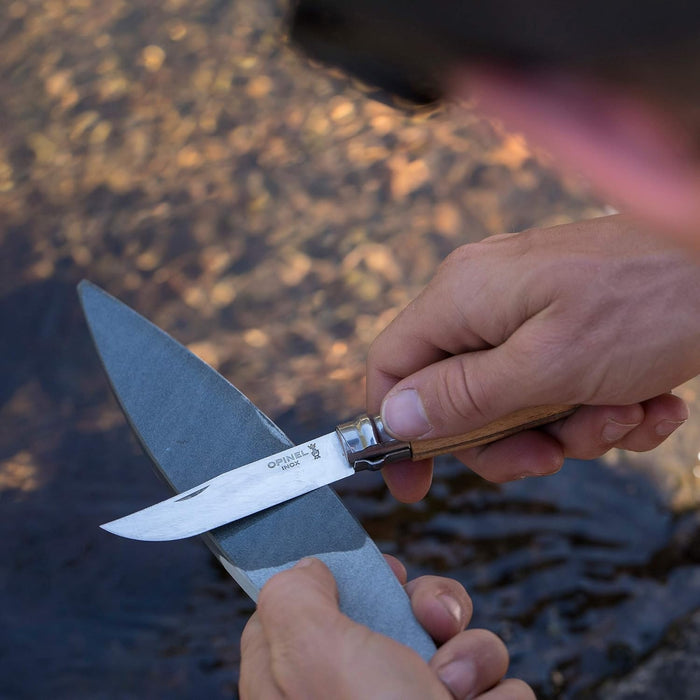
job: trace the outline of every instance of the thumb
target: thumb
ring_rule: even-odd
[[[329,569],[317,559],[304,559],[295,567],[271,578],[262,589],[259,597],[257,614],[269,649],[269,670],[273,673],[275,686],[281,697],[309,700],[332,698],[447,698],[448,694],[444,686],[414,650],[351,620],[339,611],[336,584]]]
[[[259,594],[256,614],[268,647],[271,666],[267,671],[272,673],[276,686],[282,697],[297,698],[315,698],[328,697],[327,689],[335,687],[339,680],[337,657],[353,641],[352,628],[354,624],[339,611],[337,586],[329,569],[318,559],[306,558],[292,568],[274,576],[264,585]]]
[[[298,639],[299,631],[297,624],[304,621],[317,620],[325,626],[333,623],[336,614],[340,616],[337,585],[332,574],[326,565],[318,559],[308,557],[301,560],[293,567],[274,576],[264,585],[260,592],[257,603],[257,612],[264,626],[267,621],[280,633],[288,632],[294,639]]]
[[[521,355],[515,357],[507,342],[494,348],[462,354],[432,364],[401,380],[388,393],[382,403],[381,413],[384,424],[392,435],[402,439],[433,438],[455,435],[479,428],[516,410],[547,403],[546,388],[541,374]]]

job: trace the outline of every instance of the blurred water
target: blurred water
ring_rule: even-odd
[[[0,600],[3,629],[0,639],[0,696],[9,698],[144,697],[229,697],[236,689],[239,635],[253,607],[198,541],[139,543],[115,538],[98,529],[98,524],[163,498],[167,492],[136,445],[113,402],[83,326],[72,285],[51,283],[23,289],[0,303],[0,322],[11,331],[0,346],[4,367],[11,359],[15,372],[3,375],[1,420],[0,449],[3,465]],[[640,470],[591,462],[571,462],[556,476],[521,481],[498,487],[486,483],[446,457],[438,462],[435,482],[427,500],[413,506],[398,504],[388,494],[378,475],[362,474],[341,485],[341,494],[384,551],[397,554],[408,564],[411,575],[441,573],[460,579],[475,600],[474,624],[495,630],[509,644],[513,673],[536,685],[540,697],[575,697],[607,677],[626,672],[658,644],[669,624],[700,606],[700,524],[696,511],[674,516],[665,496]],[[315,428],[290,411],[282,417],[283,428],[300,439]],[[33,349],[18,355],[17,348]]]

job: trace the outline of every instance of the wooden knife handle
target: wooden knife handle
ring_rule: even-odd
[[[549,423],[572,414],[579,406],[565,405],[546,405],[516,411],[481,428],[456,436],[423,440],[410,441],[412,460],[419,460],[489,443],[522,431]]]

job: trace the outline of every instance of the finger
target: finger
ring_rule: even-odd
[[[276,685],[271,670],[271,661],[269,649],[263,633],[263,629],[257,614],[253,614],[244,629],[241,638],[241,658],[239,678],[239,693],[241,700],[254,700],[258,698],[270,698],[270,700],[279,700],[283,697]]]
[[[387,554],[383,554],[384,558],[394,574],[401,584],[401,585],[405,586],[407,582],[407,572],[405,567],[401,561],[392,555]]]
[[[264,637],[261,624],[257,613],[254,613],[245,625],[241,638],[241,654],[255,653],[255,650],[262,644],[264,644]]]
[[[456,452],[454,456],[472,470],[487,480],[497,483],[503,483],[521,478],[553,474],[560,470],[564,462],[564,451],[559,441],[547,434],[538,430],[524,431],[487,445]]]
[[[561,444],[566,457],[578,459],[594,459],[601,456],[617,445],[644,422],[646,412],[640,403],[626,406],[582,406],[570,416],[564,419],[543,427],[542,431],[553,437]]]
[[[408,461],[397,462],[386,466],[381,470],[384,480],[393,496],[401,502],[412,503],[421,500],[428,492],[432,483],[433,465],[433,460],[421,460],[416,462]]]
[[[682,399],[672,394],[663,394],[642,403],[644,414],[643,422],[636,428],[624,437],[616,446],[630,451],[643,452],[653,449],[665,440],[687,421],[689,414],[687,406]]]
[[[488,445],[456,453],[456,457],[471,469],[488,480],[500,483],[529,476],[539,476],[555,473],[562,465],[564,457],[578,459],[596,459],[614,447],[636,451],[652,450],[687,420],[688,411],[684,401],[671,394],[665,394],[642,403],[625,406],[582,406],[571,416],[542,427],[536,431],[527,431]]]
[[[647,451],[655,448],[687,420],[688,410],[682,399],[671,394],[664,394],[642,403],[625,406],[583,406],[568,418],[545,426],[541,429],[559,440],[567,457],[579,459],[593,459],[601,456],[614,447],[635,451]]]
[[[467,630],[452,639],[439,648],[428,665],[434,670],[456,699],[471,698],[495,686],[506,673],[509,659],[507,650],[503,642],[494,634],[486,630]]]
[[[491,249],[498,237],[492,237],[488,243],[473,244],[457,249],[443,262],[434,278],[418,297],[412,301],[372,343],[367,357],[367,401],[369,410],[376,411],[387,394],[394,389],[396,384],[425,368],[465,353],[469,355],[499,345],[514,332],[519,323],[511,318],[526,320],[527,313],[534,314],[544,301],[531,299],[525,304],[522,295],[510,286],[499,286],[500,302],[513,313],[508,315],[490,313],[482,303],[464,303],[463,299],[472,300],[486,295],[493,278],[486,267],[491,256],[484,251]],[[398,424],[391,427],[391,431],[403,437],[418,437],[421,433],[401,430]],[[447,424],[436,424],[435,429],[447,430]],[[478,417],[473,427],[478,427]]]
[[[500,682],[497,686],[478,696],[478,700],[537,700],[533,690],[524,681],[517,679],[507,679]]]
[[[434,279],[392,322],[372,343],[367,358],[367,401],[369,410],[378,410],[382,399],[397,381],[414,373],[423,367],[444,359],[451,354],[488,347],[484,340],[449,317],[446,306],[441,298],[443,285],[441,276],[437,275]],[[444,271],[447,261],[441,267]],[[460,338],[456,337],[458,327]]]
[[[387,394],[403,377],[389,373],[372,364],[372,351],[373,345],[370,349],[367,360],[366,381],[366,402],[367,410],[370,415],[379,415],[381,408],[381,403],[383,399]]]
[[[436,642],[443,643],[460,633],[466,626],[471,618],[473,609],[472,602],[464,587],[457,581],[447,578],[435,576],[423,576],[411,581],[405,585],[405,589],[409,596],[414,614],[422,626]]]
[[[546,353],[542,352],[535,362],[529,361],[525,351],[516,353],[518,330],[507,342],[492,349],[468,353],[448,358],[425,367],[397,383],[382,401],[381,413],[384,424],[391,434],[404,439],[428,438],[456,435],[482,426],[521,408],[548,403],[545,382],[533,382],[532,376],[547,376]],[[513,386],[519,387],[519,392],[512,391]],[[561,402],[566,402],[566,396],[561,396]]]

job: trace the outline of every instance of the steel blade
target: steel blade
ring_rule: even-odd
[[[335,431],[308,444],[295,447],[227,472],[176,496],[101,526],[105,530],[120,536],[138,540],[159,541],[180,539],[200,534],[299,496],[355,473],[346,458]]]

